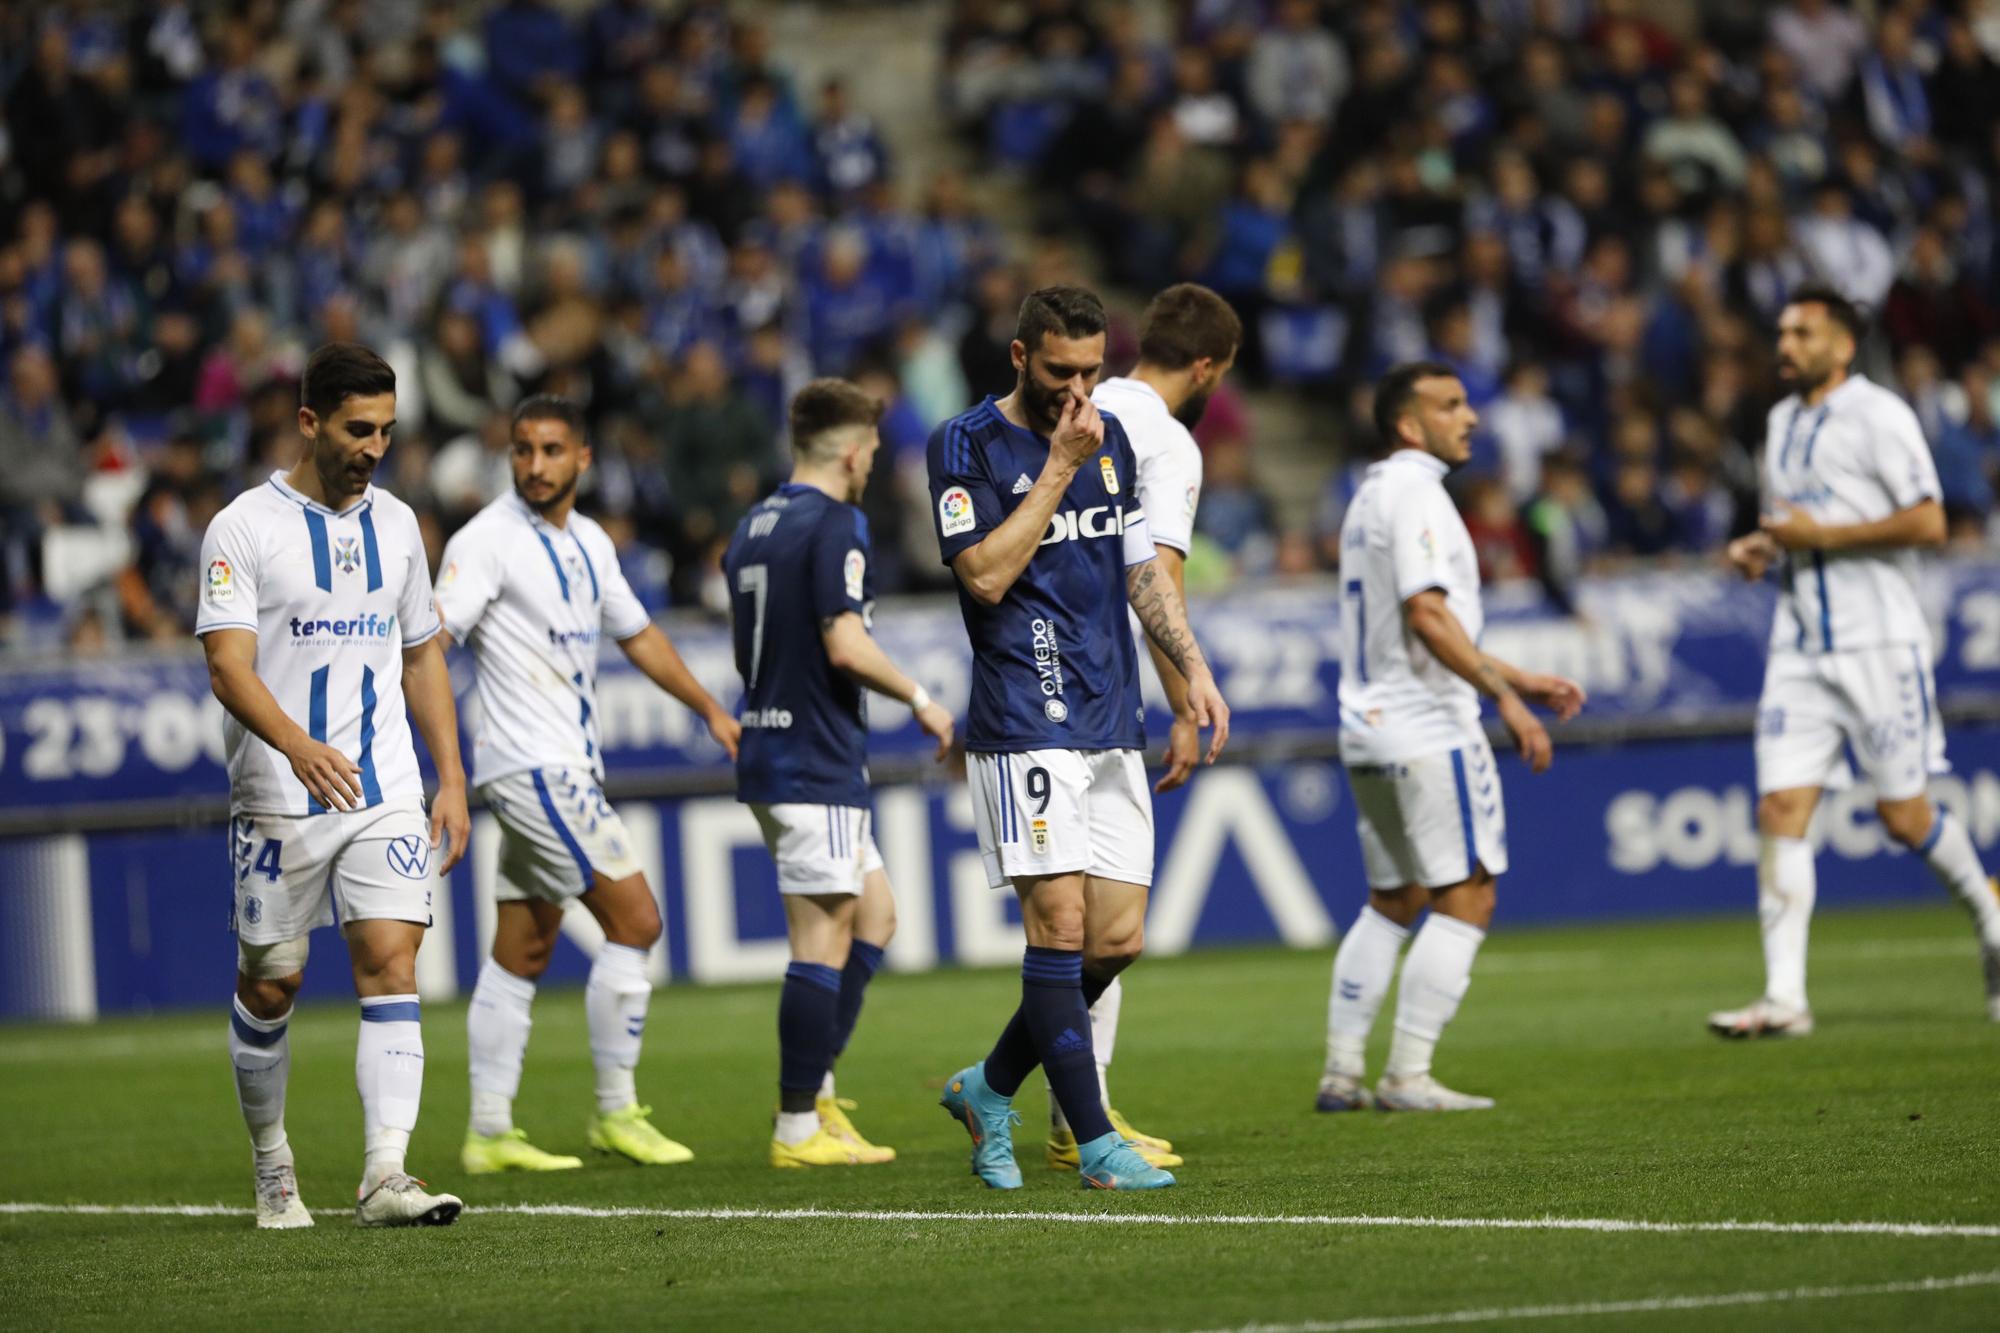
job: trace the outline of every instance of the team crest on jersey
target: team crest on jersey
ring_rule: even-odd
[[[971,498],[968,491],[962,487],[954,486],[947,489],[939,499],[939,515],[941,536],[948,537],[972,531],[977,523]]]
[[[845,592],[849,600],[862,601],[865,581],[866,559],[859,549],[849,549],[843,563],[843,575]]]
[[[1060,699],[1050,698],[1045,703],[1045,714],[1050,721],[1057,723],[1066,722],[1068,711],[1066,703]]]
[[[209,563],[206,574],[207,597],[213,604],[225,604],[234,601],[233,571],[227,559],[217,558]]]
[[[1101,474],[1107,493],[1115,495],[1120,493],[1120,485],[1112,458],[1108,455],[1101,455],[1099,461]]]
[[[353,537],[340,537],[335,540],[333,555],[334,562],[343,573],[352,574],[359,568],[361,561],[360,549],[358,539]]]
[[[263,910],[261,899],[255,896],[249,896],[244,899],[243,916],[246,923],[252,925],[259,924],[263,917]]]
[[[1031,844],[1033,852],[1038,855],[1046,855],[1049,849],[1049,838],[1048,825],[1046,819],[1036,818],[1031,822]]]

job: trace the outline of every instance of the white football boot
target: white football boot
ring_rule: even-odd
[[[1467,1111],[1491,1109],[1496,1105],[1492,1098],[1461,1093],[1447,1088],[1427,1073],[1420,1075],[1401,1077],[1383,1076],[1375,1089],[1375,1106],[1383,1111]]]
[[[1811,1035],[1815,1024],[1809,1008],[1782,1005],[1768,998],[1760,998],[1744,1008],[1711,1013],[1708,1019],[1708,1028],[1718,1036],[1735,1039],[1767,1037],[1803,1037]]]
[[[293,1229],[314,1227],[314,1220],[300,1198],[294,1165],[290,1160],[255,1167],[256,1224],[259,1229]]]
[[[371,1191],[359,1197],[356,1208],[356,1225],[364,1227],[428,1226],[446,1226],[454,1223],[463,1208],[462,1201],[451,1194],[428,1194],[423,1182],[406,1173],[396,1173],[387,1177]]]
[[[1344,1074],[1326,1074],[1320,1082],[1314,1108],[1321,1112],[1338,1112],[1371,1109],[1374,1105],[1374,1096],[1358,1077]]]

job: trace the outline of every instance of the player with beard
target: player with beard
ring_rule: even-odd
[[[1932,679],[1932,641],[1915,584],[1919,550],[1944,544],[1947,528],[1935,466],[1917,418],[1905,401],[1850,369],[1865,328],[1857,308],[1830,287],[1794,291],[1778,320],[1779,378],[1793,391],[1770,412],[1764,460],[1766,511],[1760,530],[1730,543],[1728,557],[1745,578],[1758,581],[1775,565],[1782,577],[1755,737],[1759,826],[1758,902],[1767,980],[1763,995],[1745,1008],[1711,1014],[1709,1028],[1723,1037],[1806,1036],[1814,1026],[1806,995],[1806,941],[1817,888],[1809,824],[1824,789],[1852,782],[1843,749],[1849,746],[1873,785],[1881,823],[1893,838],[1916,853],[1973,915],[1983,954],[1988,1017],[2000,1022],[2000,885],[1986,875],[1964,822],[1935,807],[1926,793],[1931,776],[1948,771]]]
[[[424,1054],[414,960],[430,920],[433,885],[465,853],[469,824],[455,713],[422,535],[411,508],[371,483],[396,425],[395,373],[378,355],[360,345],[335,343],[316,349],[302,374],[298,423],[305,447],[296,466],[241,494],[215,517],[204,536],[197,622],[215,696],[224,708],[239,971],[228,1043],[242,1112],[252,1138],[257,1227],[287,1229],[314,1225],[301,1200],[284,1118],[290,1063],[288,1024],[315,927],[341,924],[361,1009],[355,1068],[364,1120],[365,1158],[355,1217],[362,1226],[449,1225],[462,1209],[458,1197],[432,1193],[403,1166],[421,1100]],[[429,818],[409,722],[422,730],[440,780]]]
[[[578,483],[593,462],[581,411],[564,398],[540,394],[522,401],[513,414],[511,460],[515,489],[476,514],[447,544],[436,598],[446,634],[472,651],[479,708],[473,743],[474,782],[500,827],[494,938],[467,1011],[472,1110],[461,1163],[471,1173],[571,1170],[582,1160],[536,1148],[511,1118],[530,1032],[536,984],[550,960],[568,902],[579,901],[604,931],[584,990],[597,1105],[585,1132],[591,1148],[656,1166],[686,1162],[693,1153],[657,1130],[637,1097],[635,1075],[652,986],[646,961],[662,930],[659,910],[626,827],[602,794],[604,770],[596,685],[601,640],[610,637],[643,674],[702,718],[714,740],[733,758],[741,728],[695,678],[626,583],[611,539],[595,521],[575,511]]]
[[[1202,454],[1190,431],[1201,421],[1209,400],[1233,364],[1241,339],[1241,321],[1226,301],[1207,287],[1183,282],[1155,295],[1141,321],[1138,363],[1129,376],[1106,379],[1092,392],[1092,403],[1122,424],[1137,460],[1135,495],[1144,511],[1159,566],[1185,601],[1184,563],[1189,552],[1202,479]],[[1112,1126],[1155,1166],[1170,1167],[1182,1164],[1169,1140],[1137,1131],[1111,1103],[1108,1082],[1122,1007],[1122,982],[1115,977],[1089,1008],[1100,1095]],[[1167,772],[1153,787],[1157,795],[1184,785],[1199,759],[1199,731],[1188,703],[1186,680],[1159,647],[1148,642],[1153,662],[1174,716],[1166,752]],[[1051,1096],[1047,1158],[1052,1168],[1076,1168],[1077,1143],[1057,1100]]]
[[[1082,1185],[1107,1190],[1171,1186],[1174,1177],[1143,1159],[1109,1121],[1098,1083],[1087,1008],[1139,953],[1153,862],[1153,820],[1143,767],[1143,711],[1128,603],[1148,637],[1186,681],[1187,710],[1198,726],[1213,726],[1211,762],[1226,743],[1228,712],[1189,627],[1179,590],[1161,569],[1137,492],[1138,462],[1122,424],[1089,400],[1103,367],[1106,317],[1097,296],[1078,287],[1036,290],[1022,305],[1011,350],[1018,385],[1006,398],[990,399],[939,427],[928,443],[928,465],[942,557],[955,572],[974,662],[966,763],[979,843],[989,885],[1018,893],[1027,941],[1020,1006],[987,1058],[950,1078],[942,1103],[971,1133],[973,1171],[992,1188],[1020,1188],[1022,1178],[1011,1147],[1012,1096],[1039,1063],[1073,1132]]]
[[[1493,1100],[1447,1089],[1430,1074],[1434,1048],[1459,1007],[1494,910],[1497,876],[1507,870],[1504,809],[1495,760],[1480,725],[1480,695],[1489,697],[1533,772],[1548,769],[1551,740],[1524,700],[1540,703],[1565,722],[1584,705],[1584,691],[1571,680],[1523,671],[1478,649],[1483,620],[1476,552],[1442,481],[1467,460],[1478,419],[1455,372],[1444,363],[1418,362],[1392,368],[1375,392],[1374,421],[1386,456],[1368,468],[1341,530],[1341,751],[1354,799],[1370,900],[1336,952],[1328,1017],[1327,1057],[1317,1101],[1318,1110],[1456,1111],[1491,1108]],[[1402,964],[1394,1037],[1385,1073],[1372,1096],[1363,1085],[1365,1044],[1396,970],[1400,948],[1426,907],[1430,912]]]

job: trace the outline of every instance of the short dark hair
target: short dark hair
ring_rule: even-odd
[[[524,422],[532,420],[554,420],[562,422],[580,443],[588,443],[583,410],[572,400],[556,394],[539,393],[527,397],[518,404],[511,416],[510,434]]]
[[[322,420],[330,418],[348,397],[393,393],[397,385],[394,370],[374,351],[356,343],[329,343],[318,348],[311,354],[301,378],[300,403]]]
[[[1029,294],[1020,307],[1017,322],[1016,337],[1031,354],[1038,350],[1044,337],[1053,333],[1068,338],[1085,338],[1106,332],[1108,321],[1102,302],[1095,293],[1079,286],[1053,286],[1039,289]]]
[[[1180,370],[1205,357],[1221,363],[1238,349],[1242,336],[1242,322],[1226,300],[1210,288],[1194,283],[1180,283],[1164,289],[1151,300],[1142,317],[1139,343],[1140,361],[1169,370]]]
[[[1446,363],[1426,360],[1403,363],[1392,368],[1383,378],[1377,388],[1373,406],[1373,420],[1383,450],[1392,450],[1401,444],[1396,426],[1414,399],[1417,385],[1424,380],[1434,378],[1455,378],[1459,372]]]
[[[1867,335],[1867,317],[1858,305],[1829,284],[1814,282],[1802,285],[1790,293],[1785,301],[1786,305],[1817,304],[1823,307],[1831,320],[1843,327],[1858,345]]]
[[[813,379],[795,394],[790,406],[789,419],[792,447],[796,453],[808,453],[818,439],[829,432],[851,426],[877,426],[884,412],[885,404],[851,381],[833,376]]]

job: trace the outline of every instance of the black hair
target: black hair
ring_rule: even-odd
[[[301,379],[299,401],[323,422],[335,414],[347,398],[395,392],[396,378],[393,370],[376,352],[356,343],[328,343],[311,353]]]
[[[556,420],[562,422],[581,444],[587,442],[584,415],[580,407],[570,399],[556,394],[538,393],[521,401],[512,414],[510,430],[516,429],[524,422],[532,420]]]
[[[1866,336],[1868,320],[1859,306],[1829,284],[1816,282],[1803,285],[1788,294],[1786,305],[1817,304],[1823,307],[1832,320],[1846,330],[1858,345]]]
[[[1078,286],[1053,286],[1035,290],[1022,302],[1017,319],[1016,337],[1031,354],[1039,350],[1043,339],[1050,334],[1071,338],[1084,338],[1105,332],[1108,321],[1102,302],[1095,293]]]
[[[1396,426],[1415,398],[1416,386],[1423,380],[1434,378],[1455,378],[1458,372],[1447,364],[1437,361],[1413,361],[1394,366],[1382,379],[1376,390],[1373,406],[1373,420],[1383,450],[1393,450],[1402,444]]]

